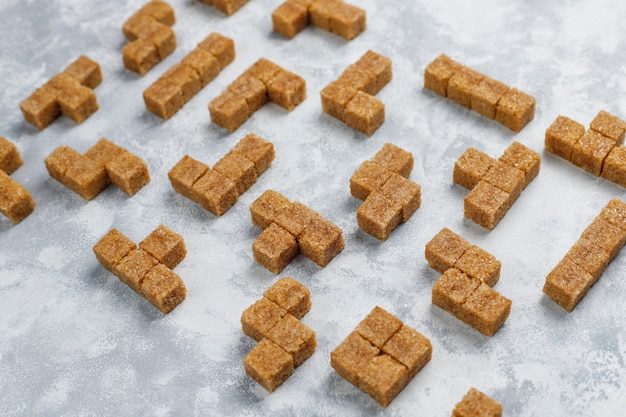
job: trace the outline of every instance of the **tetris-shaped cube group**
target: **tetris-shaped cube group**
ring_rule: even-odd
[[[583,125],[567,117],[559,116],[546,131],[545,138],[545,149],[550,152],[595,175],[600,176],[626,188],[626,147],[623,146],[626,129],[626,121],[619,118],[605,111],[601,110],[595,117],[586,131]]]
[[[273,273],[280,273],[300,252],[321,267],[325,267],[337,254],[343,250],[345,245],[341,229],[310,208],[298,202],[291,202],[281,194],[272,190],[268,190],[250,205],[250,211],[253,224],[264,230],[253,243],[252,249],[255,260]]]
[[[131,197],[151,180],[146,163],[139,157],[104,138],[102,138],[83,155],[68,146],[60,146],[44,159],[46,167],[50,176],[85,199],[90,200],[96,197],[109,183],[113,183]]]
[[[366,29],[366,14],[365,10],[347,3],[342,0],[287,0],[278,7],[272,14],[273,27],[274,31],[281,34],[290,39],[294,37],[311,23],[319,28],[342,37],[347,40],[353,39]]]
[[[271,393],[294,373],[294,368],[300,365],[313,354],[317,345],[315,332],[309,327],[304,324],[299,320],[311,309],[310,291],[303,285],[290,277],[283,277],[265,291],[264,297],[253,304],[242,313],[241,319],[242,329],[245,334],[259,342],[244,359],[244,367],[247,374]]]
[[[249,0],[198,0],[203,3],[210,6],[214,6],[216,9],[229,16],[233,14],[246,4]]]
[[[411,153],[390,143],[386,143],[378,153],[370,160],[364,162],[355,172],[350,179],[350,190],[352,195],[364,201],[357,210],[357,223],[361,229],[382,241],[386,240],[394,229],[402,222],[406,222],[421,205],[421,187],[416,183],[408,179],[414,164],[414,159]]]
[[[17,224],[34,211],[35,203],[30,193],[20,184],[9,176],[24,163],[17,147],[11,142],[5,138],[0,136],[0,212],[8,218],[12,223]]]
[[[261,58],[236,79],[217,97],[209,103],[209,110],[212,122],[228,131],[233,132],[258,110],[269,101],[273,102],[286,110],[291,111],[306,99],[306,81],[301,77],[284,69],[271,61]]]
[[[425,247],[425,256],[430,267],[443,274],[435,283],[432,290],[432,303],[436,305],[487,336],[493,336],[503,324],[510,313],[511,301],[497,292],[491,287],[497,283],[500,275],[501,263],[492,255],[444,227]]]
[[[538,174],[540,169],[540,157],[538,153],[517,142],[513,142],[497,160],[484,153],[469,147],[454,164],[453,181],[457,184],[470,190],[469,194],[464,198],[464,216],[483,227],[492,230],[504,216],[523,191]]]
[[[164,314],[168,313],[181,303],[186,297],[186,288],[182,280],[172,269],[181,262],[187,252],[183,237],[161,224],[137,246],[134,242],[114,228],[104,236],[93,248],[96,257],[103,266],[156,307]]]
[[[147,110],[166,120],[170,118],[203,88],[220,74],[222,70],[235,59],[235,49],[233,40],[214,32],[197,45],[198,46],[185,56],[182,61],[174,65],[144,91],[143,97]]]
[[[513,131],[518,132],[533,119],[535,112],[535,98],[515,88],[510,87],[503,83],[461,64],[442,54],[427,66],[424,73],[424,87],[439,95],[443,96],[464,107],[472,110],[488,118],[496,121]]]
[[[137,73],[143,77],[150,69],[163,60],[176,49],[177,43],[175,34],[171,27],[176,21],[174,10],[168,3],[158,0],[150,0],[123,23],[123,32],[129,43],[122,47],[123,61],[126,68]]]
[[[169,171],[168,176],[175,191],[197,203],[201,204],[203,208],[218,216],[222,215],[237,202],[239,196],[249,189],[269,166],[274,158],[274,148],[272,143],[261,138],[254,134],[248,134],[236,144],[234,148],[217,162],[212,170],[205,164],[186,155]]]
[[[43,130],[60,116],[64,115],[77,123],[81,123],[99,108],[93,89],[101,83],[102,75],[99,64],[85,56],[81,56],[60,73],[52,77],[49,81],[20,103],[20,108],[26,121],[36,126],[39,130]]]
[[[332,351],[330,355],[331,365],[339,375],[369,395],[381,405],[386,408],[391,402],[407,385],[431,358],[432,354],[432,347],[429,339],[407,325],[387,311],[377,306],[360,322],[354,331],[350,333],[346,339]]]
[[[452,413],[452,417],[501,417],[502,413],[502,405],[485,394],[474,388],[470,388],[470,389],[459,403],[457,403]]]
[[[369,50],[355,63],[350,65],[340,76],[337,80],[330,83],[320,93],[323,111],[366,135],[371,136],[385,120],[385,111],[384,104],[374,96],[392,79],[392,63],[390,59],[379,54]]]
[[[626,242],[626,203],[618,199],[612,199],[602,210],[598,216],[589,224],[580,237],[563,258],[547,276],[543,290],[546,295],[570,313],[582,299],[588,291],[599,279],[608,265],[618,254]]]

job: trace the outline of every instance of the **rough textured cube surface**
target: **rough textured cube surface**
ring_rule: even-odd
[[[492,166],[496,163],[495,159],[484,153],[473,148],[468,148],[455,163],[453,173],[453,182],[470,190],[474,188]]]
[[[113,159],[105,165],[106,172],[111,182],[127,194],[131,196],[138,192],[145,185],[150,182],[150,178],[147,165],[142,159],[126,150],[123,150]]]
[[[452,417],[501,417],[502,413],[502,405],[478,390],[472,387],[459,403],[457,403],[452,413]]]
[[[347,40],[353,39],[366,29],[366,12],[360,8],[339,0],[287,0],[278,7],[272,14],[273,27],[275,31],[291,39],[311,23],[319,28],[340,36]]]
[[[595,117],[590,124],[590,129],[596,131],[604,136],[609,138],[615,141],[616,145],[622,145],[624,142],[624,137],[626,130],[626,121],[623,120],[603,110],[601,110]]]
[[[567,160],[570,161],[572,153],[576,144],[586,131],[583,125],[571,119],[564,116],[558,116],[557,118],[546,131],[545,136],[545,149],[550,152]]]
[[[242,329],[245,334],[257,341],[261,341],[262,339],[267,337],[271,329],[278,324],[283,317],[287,314],[287,311],[274,302],[266,298],[262,298],[246,309],[242,314],[241,319]]]
[[[387,240],[391,233],[402,221],[402,207],[400,203],[387,197],[378,191],[373,191],[360,206],[357,210],[357,223],[360,228],[367,233],[383,241]]]
[[[364,200],[373,192],[379,190],[387,181],[392,176],[392,171],[388,170],[377,163],[372,161],[364,161],[361,165],[350,178],[350,189],[352,196]]]
[[[461,65],[444,54],[440,54],[437,58],[427,65],[424,72],[424,88],[425,88],[441,96],[446,97],[447,95],[447,86],[450,79]]]
[[[210,6],[214,6],[218,10],[225,14],[230,16],[236,12],[248,2],[248,0],[200,0],[201,2],[206,4]]]
[[[293,1],[286,1],[279,6],[272,14],[273,30],[290,39],[294,37],[309,24],[309,17],[308,8]]]
[[[302,284],[290,277],[282,277],[273,285],[264,292],[264,296],[286,310],[297,319],[301,319],[311,308],[310,291]]]
[[[456,263],[467,250],[472,246],[470,242],[445,227],[425,245],[425,257],[430,267],[443,274],[446,270],[453,268]]]
[[[249,376],[270,392],[274,391],[292,375],[294,371],[293,357],[269,339],[264,339],[258,343],[244,359],[244,369]]]
[[[578,141],[574,147],[571,158],[571,162],[575,165],[584,169],[594,175],[599,176],[601,173],[603,162],[615,145],[615,141],[589,129]]]
[[[186,288],[181,278],[164,264],[159,263],[147,273],[141,285],[141,294],[164,314],[168,313],[181,303],[186,297]]]
[[[391,143],[385,143],[381,149],[374,156],[371,161],[376,163],[389,170],[406,178],[409,176],[412,171],[414,164],[413,154]]]
[[[293,357],[294,366],[299,366],[313,354],[317,345],[315,332],[296,318],[290,314],[286,314],[268,333],[267,338],[271,340]]]
[[[325,267],[340,252],[345,248],[345,243],[343,238],[343,234],[341,229],[320,216],[316,216],[309,223],[304,231],[299,235],[297,239],[299,247],[301,253],[321,267]]]
[[[531,96],[515,88],[510,88],[502,97],[499,101],[497,106],[495,118],[497,121],[514,132],[519,132],[534,118],[535,112],[535,99]]]
[[[0,170],[4,171],[7,174],[11,174],[23,164],[21,156],[16,146],[11,142],[5,138],[0,136]]]
[[[510,198],[510,194],[500,189],[485,181],[480,181],[478,185],[473,188],[464,200],[464,217],[471,219],[473,222],[487,229],[492,230],[504,216],[509,208]]]
[[[254,259],[263,266],[273,273],[280,273],[299,253],[298,245],[295,237],[284,229],[274,223],[272,223],[269,227],[265,229],[253,243],[252,249]]]
[[[187,252],[183,237],[179,234],[173,231],[164,225],[160,225],[147,237],[138,245],[156,258],[160,262],[172,270],[186,256]]]
[[[250,211],[253,224],[262,229],[269,227],[274,221],[277,216],[282,212],[284,208],[291,204],[289,200],[281,194],[273,190],[266,190],[263,194],[252,203],[250,207]]]
[[[136,249],[137,245],[116,229],[112,229],[92,248],[98,260],[106,269],[111,270],[132,250]]]
[[[31,195],[22,185],[15,181],[7,174],[0,169],[0,212],[8,218],[12,223],[16,224],[20,222],[34,210],[35,203]]]

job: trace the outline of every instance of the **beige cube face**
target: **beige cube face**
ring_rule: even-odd
[[[414,159],[412,153],[409,152],[397,146],[390,143],[385,143],[379,152],[378,151],[372,159],[372,162],[377,163],[387,169],[406,178],[408,178],[414,166]]]
[[[82,55],[68,66],[64,69],[63,73],[70,76],[86,87],[93,89],[101,83],[103,77],[98,63],[83,55]]]
[[[614,140],[617,146],[624,144],[624,137],[626,130],[626,121],[623,120],[603,110],[601,110],[592,121],[590,124],[590,128],[595,131],[596,131],[604,136]]]
[[[270,271],[276,274],[280,273],[299,253],[298,245],[295,237],[284,229],[273,223],[261,233],[253,243],[252,249],[254,259],[260,264]]]
[[[272,14],[273,30],[278,33],[290,39],[294,37],[309,24],[309,16],[307,8],[295,2],[288,0],[281,4]]]
[[[364,200],[373,192],[378,190],[388,181],[392,174],[391,171],[372,161],[364,161],[355,172],[350,179],[350,189],[352,196]]]
[[[504,152],[498,160],[524,172],[525,177],[524,184],[524,188],[529,185],[532,180],[539,174],[540,168],[541,158],[539,154],[533,150],[525,146],[518,142],[513,142]]]
[[[254,164],[243,156],[238,153],[231,151],[223,157],[214,165],[214,169],[234,182],[236,188],[239,195],[240,195],[247,191],[257,180],[257,176]]]
[[[573,164],[597,176],[601,175],[602,166],[603,162],[615,145],[614,141],[592,130],[588,130],[578,141],[574,147],[572,154],[571,161]]]
[[[247,135],[237,143],[233,149],[233,151],[240,154],[254,164],[257,176],[261,175],[270,165],[274,159],[275,156],[274,145],[270,142],[252,133]]]
[[[367,365],[359,372],[360,388],[372,397],[383,407],[387,407],[396,396],[405,388],[409,381],[408,372],[407,368],[387,354],[382,354],[370,360]]]
[[[145,185],[150,182],[150,178],[147,165],[142,159],[126,150],[124,150],[109,162],[105,166],[107,174],[112,183],[118,187],[128,195],[131,196],[137,193]]]
[[[296,318],[290,314],[286,314],[269,332],[267,338],[271,340],[293,357],[293,362],[296,367],[300,365],[314,353],[317,345],[315,332]]]
[[[447,98],[466,108],[471,109],[471,99],[473,92],[483,80],[483,75],[467,67],[462,66],[458,68],[450,79],[447,85]]]
[[[493,287],[498,281],[500,276],[501,264],[495,257],[484,250],[474,245],[467,249],[464,253],[455,263],[454,267],[465,273],[469,276],[477,279],[491,287]]]
[[[216,57],[219,63],[220,69],[223,69],[234,60],[236,54],[233,40],[222,35],[216,32],[213,32],[198,45],[199,48],[204,49]]]
[[[209,109],[212,122],[225,129],[231,132],[235,131],[240,126],[250,117],[249,107],[245,99],[237,96],[227,90],[219,96],[209,103]]]
[[[535,112],[535,99],[531,96],[515,88],[512,88],[503,95],[498,104],[496,111],[496,121],[513,131],[518,132],[530,122],[534,118]]]
[[[406,223],[410,218],[421,205],[421,187],[415,183],[398,174],[394,173],[384,185],[379,189],[380,193],[392,200],[400,204],[402,208],[402,221]]]
[[[609,153],[603,163],[601,176],[619,185],[626,188],[626,146],[615,146]]]
[[[557,118],[546,131],[545,136],[545,149],[550,152],[567,160],[570,161],[575,146],[578,141],[585,133],[585,129],[583,125],[573,120],[563,116],[558,116]]]
[[[36,126],[39,130],[43,130],[61,115],[61,109],[55,94],[52,93],[45,88],[41,88],[36,90],[33,94],[20,103],[20,108],[26,121]]]
[[[136,249],[136,244],[116,229],[112,229],[92,248],[98,260],[107,270],[112,271],[117,264],[132,250]]]
[[[563,258],[548,275],[543,288],[543,292],[556,303],[569,312],[571,312],[587,293],[594,279],[591,275],[578,265],[566,258]]]
[[[253,202],[250,207],[250,211],[253,224],[262,229],[265,229],[270,226],[278,215],[282,212],[284,208],[291,204],[289,200],[281,194],[272,190],[267,190]]]
[[[468,148],[455,163],[453,173],[453,182],[470,190],[474,188],[485,175],[491,167],[495,165],[496,160],[484,153],[473,148]]]
[[[384,104],[377,98],[366,93],[359,91],[355,95],[346,106],[345,110],[346,124],[356,130],[370,136],[382,125],[385,120],[385,111]]]
[[[357,210],[357,223],[362,230],[382,241],[386,240],[394,229],[399,225],[402,220],[402,207],[400,203],[390,199],[378,191],[373,191],[364,202]]]
[[[425,257],[430,267],[443,274],[449,269],[454,268],[455,264],[461,257],[471,246],[469,242],[447,228],[444,228],[428,242],[425,247]]]
[[[4,171],[6,174],[10,175],[24,163],[17,148],[14,144],[5,138],[0,135],[0,170]]]
[[[168,79],[159,79],[159,80],[146,89],[143,95],[146,109],[165,120],[170,118],[184,105],[184,101],[181,88],[175,83]]]
[[[34,210],[35,203],[29,192],[22,186],[7,175],[4,171],[0,170],[0,212],[8,218],[12,223],[16,224],[20,222]]]
[[[192,186],[204,175],[208,172],[209,168],[207,165],[187,155],[186,155],[168,172],[168,176],[175,191],[184,196],[194,201],[198,200],[197,195]]]
[[[267,338],[272,328],[278,324],[287,313],[286,310],[268,299],[262,298],[243,311],[241,318],[242,329],[245,334],[257,341]]]
[[[205,174],[194,183],[193,188],[197,201],[207,210],[217,216],[221,216],[237,202],[238,198],[238,194],[234,182],[213,169],[209,169]]]
[[[160,225],[138,245],[153,256],[161,263],[172,269],[183,260],[187,253],[183,237],[179,234],[173,231],[164,225]]]
[[[311,306],[310,291],[302,284],[290,277],[283,277],[264,292],[264,297],[277,304],[299,320],[310,310]]]
[[[443,53],[425,67],[424,76],[424,88],[425,88],[443,97],[447,97],[447,86],[450,79],[454,74],[460,65]]]
[[[381,349],[387,342],[402,326],[402,321],[385,310],[383,308],[376,306],[358,325],[355,330],[362,336],[378,348]]]
[[[306,228],[297,239],[300,251],[304,255],[321,267],[325,267],[340,252],[344,249],[345,245],[341,229],[319,216],[315,216],[309,223]]]
[[[480,181],[464,199],[464,217],[468,218],[477,224],[489,230],[493,230],[495,227],[504,216],[508,210],[511,199],[509,194],[484,181]]]
[[[412,379],[432,357],[432,346],[428,338],[410,327],[403,325],[401,329],[396,332],[385,344],[382,349],[383,352],[389,355],[405,366],[408,370],[409,379]]]
[[[267,91],[270,101],[289,111],[291,111],[306,99],[306,81],[301,77],[288,71],[282,70],[275,75],[267,85]]]
[[[270,392],[274,391],[288,379],[294,371],[293,357],[287,353],[273,342],[268,339],[262,339],[244,359],[244,369],[249,376]]]
[[[181,278],[169,268],[163,264],[158,264],[147,273],[141,285],[141,294],[152,304],[164,314],[167,314],[179,305],[186,297],[186,288]]]

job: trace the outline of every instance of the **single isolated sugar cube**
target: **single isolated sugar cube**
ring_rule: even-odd
[[[350,187],[351,195],[362,200],[364,200],[373,192],[378,190],[386,183],[393,173],[393,172],[377,163],[370,161],[364,161],[350,178]]]
[[[295,367],[300,365],[313,354],[317,346],[316,337],[315,332],[296,318],[290,314],[286,314],[269,332],[267,338],[271,340],[282,349],[293,357],[293,362]]]
[[[285,208],[291,204],[289,200],[281,194],[273,190],[267,190],[253,202],[250,207],[251,218],[253,224],[262,229],[269,227],[273,223],[275,219]]]
[[[197,201],[197,195],[193,188],[193,186],[202,176],[206,174],[209,169],[207,165],[187,155],[185,155],[168,173],[168,177],[175,191],[184,196],[194,201]]]
[[[144,239],[138,246],[156,258],[159,262],[172,269],[183,260],[187,253],[183,237],[179,234],[173,231],[166,226],[161,224]]]
[[[396,396],[405,388],[409,381],[408,372],[407,368],[389,355],[382,354],[371,359],[359,373],[360,388],[378,402],[382,407],[387,407]]]
[[[541,158],[538,153],[516,141],[515,141],[505,150],[503,154],[498,160],[507,164],[524,172],[525,177],[524,188],[539,174]]]
[[[359,386],[359,373],[366,365],[370,360],[380,354],[380,350],[357,332],[354,331],[349,334],[347,338],[331,352],[330,357],[331,367],[342,377],[357,387]]]
[[[424,88],[425,88],[441,96],[446,97],[447,95],[447,86],[450,79],[461,65],[459,64],[443,53],[434,60],[425,68],[424,75]]]
[[[364,231],[382,241],[386,240],[394,229],[399,225],[402,220],[402,205],[396,201],[389,198],[378,191],[374,191],[369,195],[365,201],[357,210],[357,222],[359,227]]]
[[[623,120],[603,110],[601,110],[592,121],[590,125],[591,129],[615,141],[616,145],[622,145],[624,142],[624,138],[626,130],[626,121]]]
[[[293,374],[294,370],[293,357],[286,352],[269,339],[264,339],[256,345],[244,359],[244,369],[248,375],[262,386],[269,392],[273,392]]]
[[[298,245],[301,253],[321,267],[325,267],[336,255],[344,249],[345,245],[341,229],[320,216],[314,216],[311,220],[301,234],[297,238]]]
[[[592,130],[588,130],[578,141],[574,147],[572,154],[571,161],[573,164],[597,176],[601,175],[602,166],[603,162],[615,145],[614,141]]]
[[[311,308],[310,291],[304,285],[290,277],[282,277],[264,292],[264,297],[280,306],[297,319],[301,319]]]
[[[500,189],[485,181],[480,181],[470,192],[464,199],[464,217],[468,218],[477,224],[487,229],[492,230],[504,216],[508,210],[511,199],[508,193]]]
[[[556,303],[569,312],[571,312],[587,293],[594,279],[588,272],[566,257],[558,263],[548,275],[543,288],[543,292]]]
[[[112,271],[117,264],[132,250],[136,249],[136,244],[116,229],[113,229],[105,235],[94,245],[93,250],[97,259],[107,270]]]
[[[213,169],[225,176],[234,182],[236,188],[239,195],[243,194],[246,191],[257,181],[257,176],[254,164],[249,160],[240,154],[232,151],[230,151],[214,165]]]
[[[234,182],[214,169],[208,169],[205,174],[200,177],[193,185],[193,190],[195,194],[195,201],[201,204],[204,209],[209,211],[216,216],[221,216],[237,202],[238,198],[237,190]]]
[[[262,339],[267,337],[271,329],[278,324],[283,317],[287,314],[288,311],[266,298],[262,298],[254,303],[243,312],[240,320],[242,325],[242,329],[243,333],[257,341],[261,341]]]
[[[349,102],[345,109],[345,123],[352,128],[360,132],[370,136],[380,127],[385,120],[385,111],[384,104],[380,100],[373,96],[359,90]]]
[[[394,173],[384,185],[379,190],[380,193],[401,205],[402,209],[402,221],[406,223],[410,218],[421,205],[421,187],[412,181],[398,174]]]
[[[164,264],[159,263],[148,272],[142,282],[141,287],[141,294],[152,304],[164,314],[167,314],[179,305],[186,297],[186,288],[181,278],[173,271]]]
[[[459,403],[457,403],[452,413],[452,417],[501,417],[502,413],[502,405],[478,390],[472,387]]]
[[[534,118],[535,110],[535,99],[531,96],[515,88],[510,88],[502,97],[499,101],[497,106],[495,119],[500,123],[514,132],[518,132]]]
[[[254,259],[260,264],[270,271],[276,274],[280,273],[299,253],[298,245],[295,237],[284,229],[273,223],[261,233],[253,243],[252,249]]]
[[[408,370],[409,379],[411,379],[423,368],[425,364],[429,362],[432,356],[432,346],[428,338],[427,338],[420,333],[408,326],[404,325],[383,345],[382,351],[390,356],[405,366]]]
[[[4,171],[7,174],[11,174],[23,164],[23,161],[21,157],[18,149],[16,145],[0,135],[0,170]]]
[[[267,169],[274,159],[275,156],[274,145],[270,142],[252,133],[250,133],[238,142],[233,149],[234,152],[238,153],[253,163],[256,171],[257,176],[261,175]]]
[[[496,162],[496,160],[485,153],[477,150],[474,148],[468,148],[454,164],[453,177],[453,182],[461,186],[470,190],[474,188],[487,172]]]
[[[465,273],[470,277],[475,278],[492,287],[498,282],[500,276],[501,264],[494,256],[477,246],[473,245],[465,251],[461,257],[455,262],[454,267]]]
[[[287,0],[276,9],[273,11],[272,16],[273,30],[278,33],[290,39],[296,36],[301,31],[309,25],[309,17],[308,8],[294,1]]]
[[[569,161],[571,160],[572,153],[577,142],[585,134],[585,129],[583,125],[571,119],[564,116],[558,116],[557,118],[546,131],[545,136],[545,149],[548,151]]]
[[[118,187],[128,195],[131,196],[138,192],[143,186],[150,182],[150,178],[147,165],[142,159],[126,150],[122,150],[115,158],[108,162],[105,166],[107,174],[112,183]]]
[[[34,210],[35,203],[31,195],[25,188],[15,181],[7,174],[4,171],[0,170],[0,212],[6,216],[12,223],[16,224],[20,222]]]
[[[374,345],[380,349],[385,345],[392,336],[398,332],[403,325],[402,321],[379,306],[376,306],[357,326],[355,330],[362,336]]]
[[[425,257],[430,267],[442,274],[449,269],[453,268],[455,264],[468,249],[472,246],[469,242],[447,228],[443,227],[426,245],[425,250]]]
[[[397,146],[390,143],[385,143],[381,149],[375,155],[372,159],[372,162],[375,162],[391,171],[400,175],[406,178],[408,178],[414,166],[414,159],[412,153],[409,152]]]

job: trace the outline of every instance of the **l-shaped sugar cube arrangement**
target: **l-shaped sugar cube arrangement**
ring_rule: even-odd
[[[259,189],[257,179],[273,175],[272,168],[282,157],[271,141],[250,132],[210,168],[201,155],[185,155],[167,173],[176,198],[193,200],[219,220],[251,188],[258,196],[249,207],[251,224],[261,229],[250,250],[250,256],[271,273],[280,274],[300,253],[323,269],[345,250],[344,230],[310,207],[311,195],[301,202],[288,199],[281,190]],[[342,377],[386,408],[436,354],[428,337],[383,308],[376,306],[330,354],[330,366]],[[423,252],[429,266],[441,274],[432,287],[432,305],[442,309],[478,332],[493,339],[509,317],[515,295],[502,295],[494,288],[505,268],[494,256],[445,227],[426,244]],[[314,306],[310,290],[292,277],[282,277],[240,315],[243,333],[258,342],[242,361],[247,374],[271,393],[287,382],[289,377],[314,354],[318,344],[315,331],[301,320]],[[392,137],[369,160],[353,162],[354,172],[345,184],[345,196],[361,200],[352,221],[366,234],[376,238],[372,245],[386,245],[396,228],[420,215],[422,200],[428,201],[417,178],[410,179],[416,160],[412,153],[394,144]],[[186,284],[173,269],[187,255],[183,230],[173,231],[163,224],[137,245],[115,228],[92,245],[96,260],[165,315],[173,311],[187,296]],[[541,154],[514,140],[497,159],[474,147],[467,147],[453,165],[450,183],[468,189],[460,219],[465,217],[488,232],[494,230],[517,200],[533,194],[532,182],[540,174]],[[425,66],[422,84],[428,98],[442,97],[518,133],[534,119],[536,103],[532,95],[485,75],[442,54]],[[572,312],[626,244],[626,202],[612,198],[546,278],[542,293],[568,312]],[[82,153],[68,146],[60,146],[43,160],[50,177],[87,200],[95,199],[111,182],[131,198],[149,185],[151,178],[140,148],[127,150],[107,139],[89,138],[92,145]],[[270,101],[283,109],[277,117],[286,117],[308,98],[305,78],[261,56],[207,104],[207,119],[231,135]],[[319,91],[319,117],[331,116],[369,140],[385,122],[385,104],[376,96],[393,79],[392,58],[367,49],[360,58]],[[545,131],[545,150],[599,177],[626,188],[626,121],[601,109],[586,130],[582,124],[561,115]],[[160,117],[165,124],[237,58],[234,39],[213,31],[143,91],[145,110]],[[25,120],[42,131],[63,114],[80,125],[100,110],[94,90],[104,80],[99,64],[88,56],[80,56],[19,104]],[[175,9],[162,0],[151,0],[125,21],[121,27],[127,40],[119,57],[125,68],[142,76],[153,70],[177,48]],[[311,24],[350,42],[366,30],[366,11],[341,0],[287,0],[270,14],[274,31],[289,40]],[[37,212],[32,194],[9,176],[24,163],[15,143],[0,136],[0,210],[16,227]],[[459,417],[501,416],[502,405],[472,387],[451,413]],[[245,6],[247,0],[202,0],[228,16]]]

